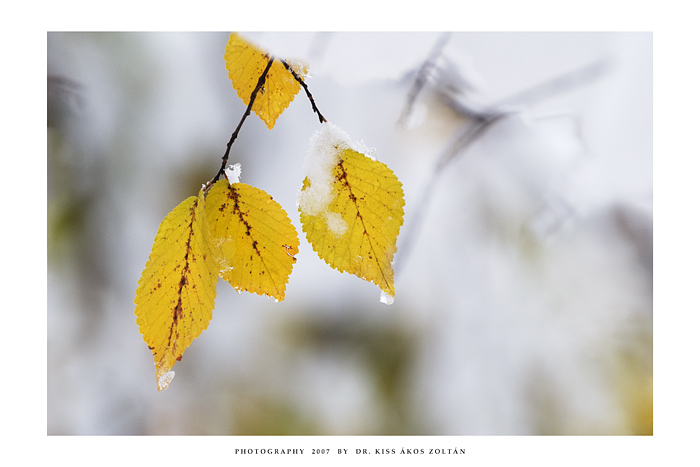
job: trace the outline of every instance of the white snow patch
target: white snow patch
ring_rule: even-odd
[[[394,300],[394,297],[383,291],[382,291],[380,295],[380,302],[389,305],[393,304]]]
[[[169,371],[160,376],[157,382],[158,388],[159,390],[163,390],[167,389],[170,383],[173,379],[175,376],[175,372],[173,371]]]
[[[336,236],[339,237],[343,235],[347,231],[348,227],[347,223],[342,217],[339,213],[333,212],[326,212],[324,217],[329,230]]]
[[[297,202],[302,212],[308,215],[317,215],[325,211],[332,199],[333,173],[333,167],[338,163],[341,153],[346,149],[352,149],[363,154],[371,159],[376,160],[373,149],[368,148],[362,141],[356,143],[350,139],[349,135],[337,126],[329,122],[325,122],[317,132],[311,137],[309,149],[303,168],[304,174],[310,185],[298,194]],[[348,227],[342,224],[329,213],[326,219],[330,228],[333,232],[332,224],[341,231]]]
[[[232,185],[235,183],[239,183],[242,170],[240,162],[232,165],[225,169],[226,176],[229,181],[230,185]]]

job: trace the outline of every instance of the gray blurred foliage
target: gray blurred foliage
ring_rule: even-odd
[[[253,115],[246,122],[228,160],[243,163],[242,181],[266,190],[284,207],[298,230],[302,244],[284,302],[235,292],[220,280],[213,321],[174,368],[177,375],[167,392],[157,393],[152,358],[135,325],[133,296],[160,220],[217,172],[226,143],[245,108],[231,88],[222,60],[228,33],[48,33],[48,434],[459,434],[652,434],[652,270],[651,35],[626,33],[413,33],[256,33],[248,36],[281,56],[307,60],[313,76],[306,81],[322,114],[358,140],[362,140],[399,175],[406,193],[406,217],[398,243],[396,303],[381,305],[377,287],[328,268],[307,245],[300,228],[295,202],[308,141],[319,124],[302,92],[270,131]]]

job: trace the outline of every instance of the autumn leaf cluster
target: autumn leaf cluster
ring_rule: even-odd
[[[230,141],[219,172],[199,193],[184,200],[168,214],[159,226],[152,249],[136,290],[135,312],[139,329],[154,358],[158,390],[166,389],[174,376],[173,365],[182,358],[186,348],[206,329],[212,317],[218,279],[222,278],[235,289],[284,300],[286,287],[300,247],[297,232],[283,208],[263,190],[226,177],[225,172],[229,149],[248,114],[253,111],[270,130],[303,86],[321,122],[321,128],[312,138],[305,168],[306,176],[297,197],[301,224],[307,240],[319,257],[336,270],[350,273],[375,284],[382,290],[382,302],[391,303],[395,294],[392,260],[397,250],[396,242],[403,219],[403,188],[394,173],[361,144],[353,142],[341,129],[325,120],[318,111],[304,80],[308,71],[305,65],[275,58],[233,33],[225,48],[225,63],[233,87],[248,108]]]

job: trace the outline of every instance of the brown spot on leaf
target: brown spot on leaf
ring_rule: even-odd
[[[177,321],[181,319],[183,315],[182,314],[182,304],[181,299],[179,299],[177,304],[174,309],[173,318],[173,327],[177,326]],[[171,329],[171,335],[172,333],[172,327]]]

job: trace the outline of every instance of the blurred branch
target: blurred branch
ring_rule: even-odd
[[[403,267],[406,260],[410,255],[424,220],[439,178],[443,169],[449,165],[455,158],[477,140],[496,123],[508,115],[504,113],[481,119],[473,124],[465,125],[451,144],[443,151],[442,155],[434,165],[431,174],[426,183],[415,207],[412,219],[406,226],[402,239],[402,246],[398,250],[394,264],[395,273],[397,277]]]
[[[442,50],[450,37],[450,33],[446,32],[439,37],[428,57],[423,63],[417,72],[414,79],[413,84],[408,94],[408,98],[405,106],[398,121],[398,125],[405,128],[409,117],[413,109],[417,96],[424,87],[430,75],[436,67],[436,63],[442,54]]]
[[[401,247],[398,251],[394,264],[395,274],[398,275],[409,257],[414,246],[441,173],[446,167],[463,154],[490,129],[499,122],[541,102],[583,86],[601,78],[609,68],[607,60],[600,60],[572,72],[561,75],[519,92],[510,97],[480,109],[478,105],[464,99],[459,99],[459,94],[439,89],[435,89],[450,107],[466,119],[467,123],[458,130],[455,136],[435,162],[432,170],[414,210],[413,218],[407,224],[404,230]],[[428,70],[436,69],[435,62],[447,38],[441,37],[428,58],[417,73],[409,95],[407,106],[398,121],[404,123],[419,91],[425,86]]]
[[[83,108],[85,104],[85,100],[83,94],[83,86],[75,81],[65,77],[57,75],[47,74],[47,125],[50,127],[55,127],[67,116],[77,115]]]
[[[499,108],[512,107],[527,107],[532,106],[561,94],[570,92],[575,89],[591,83],[601,78],[610,68],[608,60],[599,60],[588,65],[573,71],[554,78],[517,93],[510,97],[502,100],[495,106]]]

